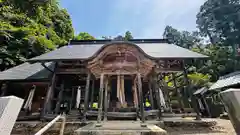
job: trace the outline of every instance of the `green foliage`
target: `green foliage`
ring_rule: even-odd
[[[239,17],[240,11],[240,0],[207,0],[201,7],[199,12],[197,16],[197,24],[200,31],[202,35],[210,39],[211,45],[209,45],[205,48],[194,48],[199,52],[205,53],[211,57],[211,61],[208,61],[203,68],[207,69],[209,71],[204,71],[212,75],[212,80],[215,81],[221,76],[239,69],[239,62],[236,57],[236,53],[237,53],[236,49],[239,45],[240,39],[239,37],[240,33],[240,15]]]
[[[209,59],[203,63],[201,63],[198,61],[195,62],[194,65],[198,69],[203,73],[211,75],[211,81],[215,82],[221,76],[225,75],[229,73],[234,72],[235,68],[234,65],[238,67],[239,63],[234,64],[234,59],[232,59],[232,52],[231,48],[225,46],[215,45],[209,44],[211,45],[208,45],[203,48],[193,48],[194,51],[204,54],[210,57],[209,58]]]
[[[195,46],[198,46],[203,39],[200,37],[199,36],[199,32],[195,31],[193,32],[183,31],[179,31],[176,29],[170,26],[166,26],[165,30],[163,34],[163,37],[169,40],[169,42],[182,47],[187,48],[191,48]]]
[[[110,40],[108,39],[113,40],[127,40],[125,41],[133,39],[132,33],[130,31],[126,31],[124,36],[120,35],[116,36],[117,37],[106,36],[102,36],[102,38],[108,40],[106,39]]]
[[[234,45],[239,44],[240,40],[239,36],[240,34],[240,15],[239,17],[240,12],[239,7],[240,9],[240,0],[208,0],[201,6],[200,11],[197,16],[197,23],[200,30],[202,34],[209,37],[212,44],[220,43],[224,45]]]
[[[205,74],[194,72],[196,73],[192,73],[188,74],[188,77],[192,86],[195,87],[200,88],[208,85],[208,83],[210,80],[210,78],[211,76],[207,74]]]
[[[1,71],[21,63],[30,58],[41,54],[54,49],[59,45],[66,44],[73,36],[73,30],[71,20],[68,14],[65,9],[60,9],[57,2],[53,0],[37,1],[27,0],[23,1],[15,0],[7,0],[1,1],[0,12],[0,20],[1,18],[0,27],[0,69]]]
[[[208,80],[212,82],[213,82],[217,81],[219,77],[232,72],[237,69],[234,66],[239,67],[239,63],[236,63],[232,54],[233,54],[233,50],[232,48],[225,45],[219,44],[204,44],[203,40],[205,40],[201,33],[197,32],[178,31],[178,30],[170,26],[165,27],[164,37],[166,38],[172,43],[178,45],[182,47],[189,48],[194,51],[209,56],[209,59],[204,61],[202,60],[196,60],[192,63],[188,64],[188,66],[192,67],[188,70],[191,72],[195,72],[198,73],[207,74],[212,77]],[[177,81],[182,83],[182,79]]]
[[[73,38],[76,40],[95,40],[95,38],[88,33],[86,32],[82,32],[80,33],[76,36]]]
[[[132,33],[129,31],[128,31],[125,33],[124,40],[128,40],[133,39]]]

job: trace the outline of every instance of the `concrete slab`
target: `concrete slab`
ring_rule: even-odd
[[[141,127],[141,123],[138,121],[108,121],[106,122],[102,122],[101,125],[102,123],[101,127],[96,127],[97,122],[93,122],[75,131],[78,135],[92,134],[97,135],[139,135],[137,134],[146,135],[167,135],[167,132],[161,128],[153,124],[150,124],[146,123],[146,127]]]

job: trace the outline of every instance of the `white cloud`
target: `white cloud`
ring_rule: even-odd
[[[128,30],[132,31],[135,37],[144,38],[160,38],[163,32],[166,25],[170,25],[181,30],[194,30],[196,27],[195,20],[196,22],[196,15],[199,10],[200,6],[204,3],[205,0],[116,0],[112,5],[111,11],[113,16],[110,17],[108,21],[109,25],[115,25],[115,27],[119,27],[116,25],[123,25],[120,23],[124,23],[124,25],[121,29],[120,33],[125,32],[121,30]]]

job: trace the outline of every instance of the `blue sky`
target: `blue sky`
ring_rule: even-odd
[[[63,8],[67,9],[72,19],[74,30],[75,28],[75,33],[83,32],[87,32],[94,36],[94,37],[99,38],[102,36],[112,36],[123,35],[127,30],[131,31],[135,38],[162,38],[163,31],[166,25],[170,25],[180,30],[186,30],[190,31],[196,29],[196,15],[199,10],[200,6],[204,3],[205,0],[60,0],[60,4]]]

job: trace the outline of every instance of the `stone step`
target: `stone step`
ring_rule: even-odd
[[[125,121],[110,121],[106,122],[102,122],[101,125],[102,126],[96,126],[99,124],[95,123],[91,123],[75,131],[77,135],[87,135],[91,133],[91,134],[98,135],[138,135],[167,135],[167,132],[161,128],[153,124],[147,124],[143,126],[142,127],[141,122]]]

